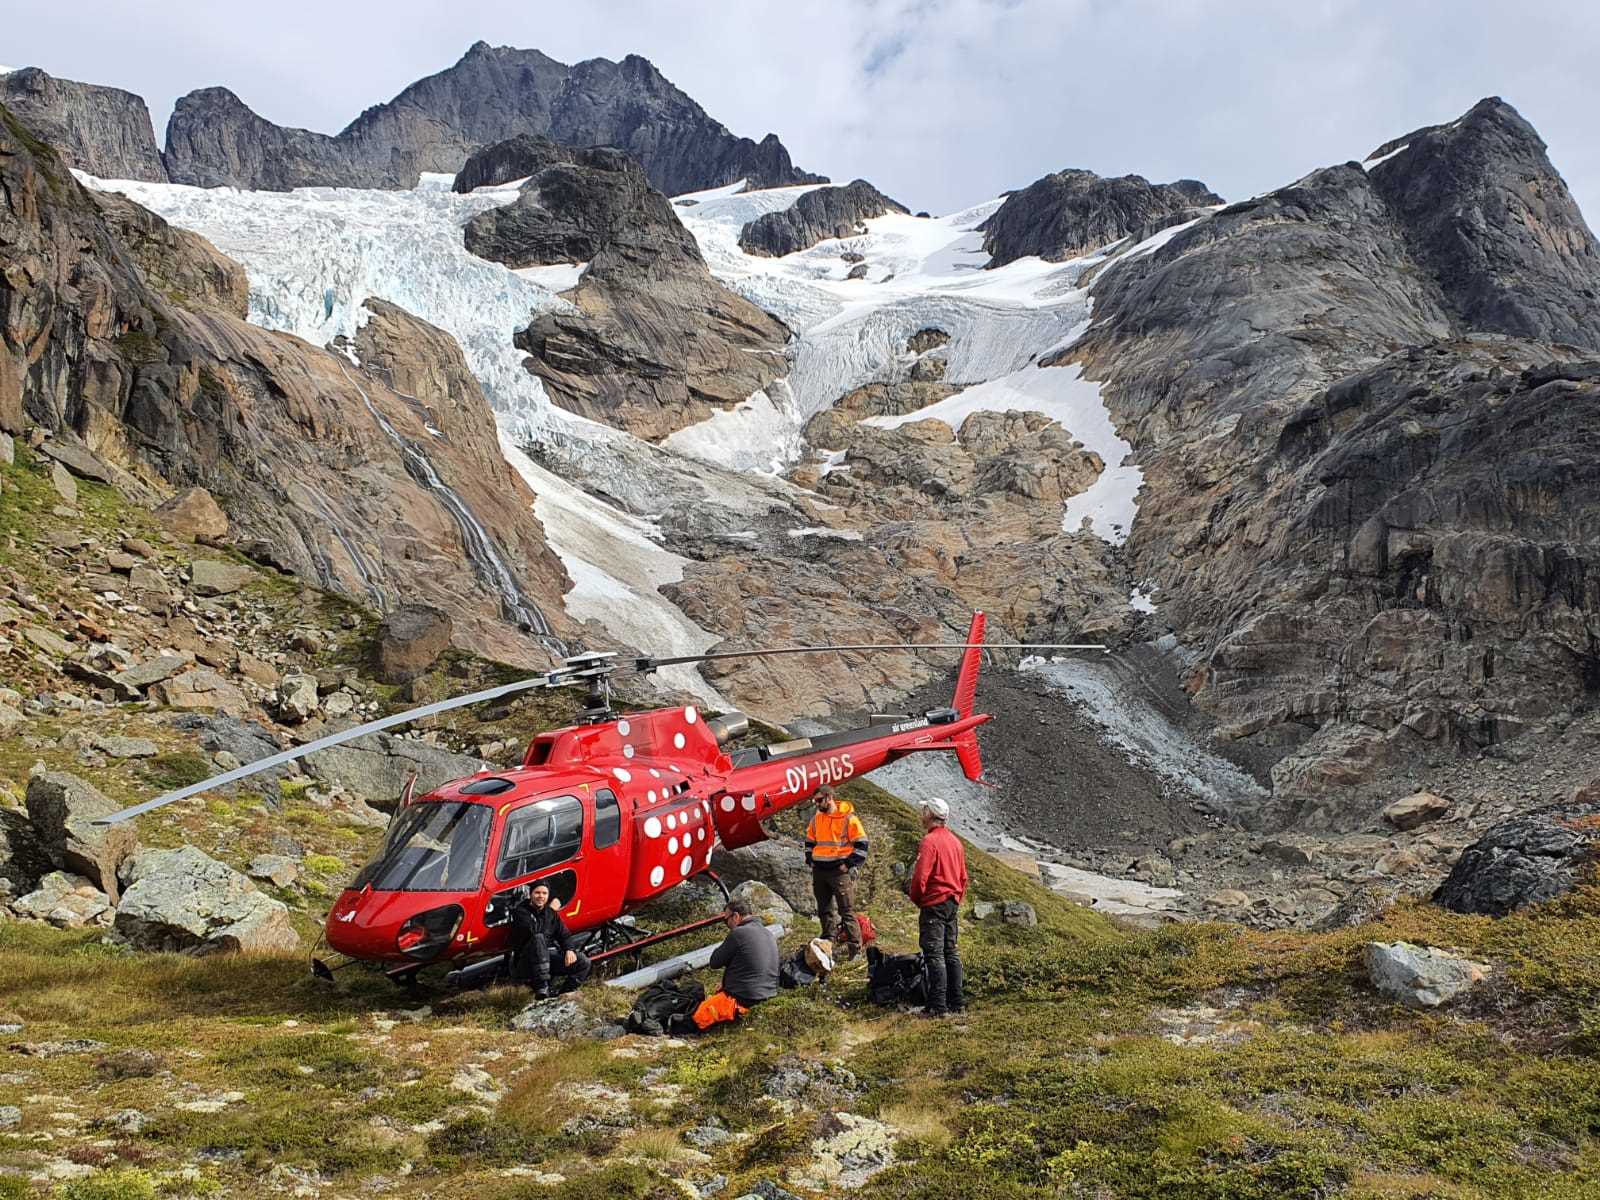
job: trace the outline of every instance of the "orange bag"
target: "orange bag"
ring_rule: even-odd
[[[693,1020],[699,1030],[704,1031],[717,1024],[734,1021],[749,1010],[726,992],[718,991],[707,997],[694,1011]]]

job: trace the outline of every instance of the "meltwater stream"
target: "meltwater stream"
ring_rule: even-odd
[[[413,480],[436,496],[456,522],[461,532],[464,546],[478,576],[498,594],[506,619],[535,634],[552,653],[564,657],[567,652],[566,644],[555,636],[545,615],[524,593],[493,540],[464,500],[440,478],[427,457],[404,437],[373,403],[368,394],[340,362],[340,371],[361,396],[368,410],[401,453],[408,473]]]

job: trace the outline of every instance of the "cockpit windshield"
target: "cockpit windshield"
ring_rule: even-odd
[[[443,801],[412,804],[397,816],[383,849],[357,876],[352,887],[405,891],[471,891],[480,887],[494,810],[487,805]]]

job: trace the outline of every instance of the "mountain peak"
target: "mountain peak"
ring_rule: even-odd
[[[1515,108],[1498,97],[1488,97],[1452,122],[1425,127],[1381,147],[1369,172],[1375,187],[1399,220],[1413,255],[1432,272],[1455,316],[1469,328],[1600,349],[1600,248],[1560,175],[1549,160],[1543,140]]]

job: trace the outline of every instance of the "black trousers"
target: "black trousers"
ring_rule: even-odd
[[[961,1011],[964,1007],[962,967],[958,950],[958,902],[952,898],[920,910],[919,920],[919,946],[922,956],[927,1009],[932,1012]]]
[[[813,890],[822,931],[822,937],[832,939],[841,923],[845,930],[845,942],[859,950],[861,943],[860,927],[854,911],[854,878],[847,870],[813,869]],[[833,913],[835,908],[839,911],[836,924]]]
[[[575,989],[588,979],[592,969],[591,961],[583,953],[575,951],[575,959],[571,967],[565,964],[564,953],[541,934],[533,934],[517,952],[514,967],[516,978],[540,991],[549,991],[553,976],[562,977],[565,991]]]

